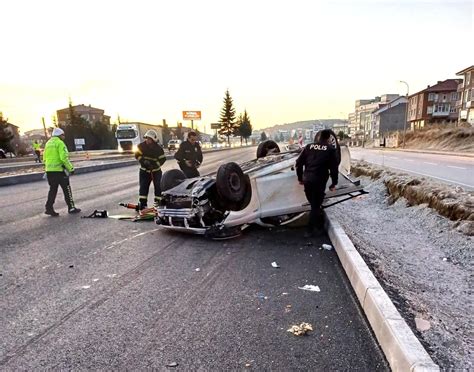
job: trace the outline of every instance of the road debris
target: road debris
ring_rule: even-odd
[[[179,364],[176,362],[173,362],[166,364],[166,367],[177,367]]]
[[[286,331],[292,333],[296,336],[300,336],[305,335],[309,331],[313,331],[313,328],[311,324],[304,322],[302,322],[302,323],[298,325],[293,325]]]
[[[319,286],[313,285],[306,285],[302,287],[298,287],[299,289],[304,290],[316,292],[320,292],[320,290]]]
[[[200,268],[196,268],[195,270],[196,272],[200,272],[202,270]]]
[[[266,300],[269,298],[262,293],[258,293],[257,296],[258,299],[261,300]]]
[[[425,331],[429,330],[431,327],[431,326],[430,322],[424,319],[419,317],[415,317],[415,322],[417,330],[422,332]]]
[[[276,263],[278,262],[272,262],[271,264],[273,268],[280,268],[280,266]]]
[[[327,244],[322,244],[322,248],[329,251],[333,249],[333,247],[331,245]]]

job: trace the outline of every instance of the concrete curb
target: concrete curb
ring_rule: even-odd
[[[351,241],[330,211],[326,211],[326,223],[327,231],[341,263],[361,305],[376,337],[393,371],[428,372],[440,371],[439,367],[434,363],[420,342],[411,330],[356,249]]]
[[[12,176],[6,176],[0,177],[0,187],[25,183],[40,181],[43,179],[44,172],[36,172],[32,173]],[[75,169],[75,174],[81,174],[123,167],[137,165],[137,161],[134,159],[129,160],[125,161],[117,162],[119,161],[103,164],[86,166]],[[222,149],[215,149],[203,151],[204,154],[209,153],[220,151],[225,151],[232,150],[238,148],[224,148]],[[174,153],[166,156],[166,160],[174,159]]]

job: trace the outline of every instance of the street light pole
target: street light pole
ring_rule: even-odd
[[[400,83],[402,83],[406,85],[407,89],[406,97],[407,99],[407,104],[405,116],[404,127],[403,146],[403,148],[405,148],[406,138],[406,128],[408,117],[409,102],[408,98],[409,94],[409,87],[408,83],[404,81],[400,81]]]

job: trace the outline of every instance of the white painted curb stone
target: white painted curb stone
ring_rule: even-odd
[[[440,370],[430,357],[420,342],[403,319],[382,287],[356,249],[351,241],[330,211],[326,211],[326,225],[329,236],[341,263],[361,305],[376,337],[393,371],[428,372],[432,372]]]

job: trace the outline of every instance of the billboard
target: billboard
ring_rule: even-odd
[[[219,123],[211,123],[211,129],[220,129],[221,124]]]
[[[183,111],[183,120],[201,120],[201,111]]]

